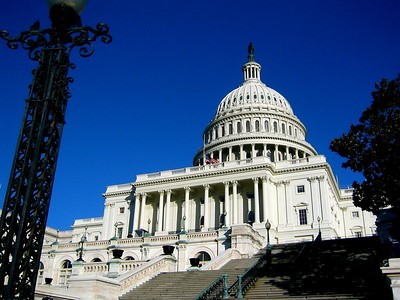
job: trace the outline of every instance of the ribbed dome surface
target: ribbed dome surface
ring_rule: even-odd
[[[293,116],[293,111],[288,101],[279,93],[273,89],[268,87],[259,80],[255,79],[245,81],[241,86],[240,86],[226,95],[221,102],[218,107],[215,118],[231,113],[246,107],[256,107],[261,110],[276,110],[284,112]]]

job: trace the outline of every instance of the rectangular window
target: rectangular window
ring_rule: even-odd
[[[305,191],[305,186],[304,185],[300,185],[298,186],[297,187],[297,193],[304,193]]]
[[[359,218],[359,212],[357,211],[353,211],[352,213],[352,217],[355,218]]]
[[[123,214],[125,210],[125,208],[124,207],[120,207],[119,210],[120,213]]]
[[[354,232],[355,237],[362,237],[362,232],[361,231],[358,231]]]
[[[306,225],[307,223],[307,210],[305,209],[300,209],[298,210],[299,214],[299,224],[302,225]]]

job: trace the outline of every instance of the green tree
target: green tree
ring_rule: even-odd
[[[330,145],[330,149],[347,159],[341,166],[363,174],[365,180],[361,183],[354,181],[352,185],[354,189],[353,196],[354,204],[366,210],[376,213],[382,208],[390,206],[400,209],[400,74],[393,80],[384,79],[375,85],[376,90],[372,94],[372,103],[362,114],[359,120],[359,124],[351,125],[348,133],[344,134],[340,137],[333,140]]]

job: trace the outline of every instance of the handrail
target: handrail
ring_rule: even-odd
[[[259,277],[259,269],[261,265],[267,261],[268,261],[268,256],[270,253],[270,249],[266,249],[266,253],[259,258],[244,274],[240,275],[237,276],[238,279],[234,282],[228,290],[228,294],[231,295],[235,295],[237,299],[238,298],[243,298],[243,295],[250,287],[252,285],[256,282]]]
[[[198,295],[195,299],[196,300],[220,299],[228,299],[229,297],[227,285],[227,280],[228,276],[227,274],[223,274],[218,278]]]

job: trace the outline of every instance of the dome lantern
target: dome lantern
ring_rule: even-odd
[[[244,82],[252,80],[253,81],[259,82],[261,81],[260,77],[261,65],[260,65],[255,61],[254,50],[254,46],[251,42],[248,46],[248,62],[245,64],[243,66]]]

